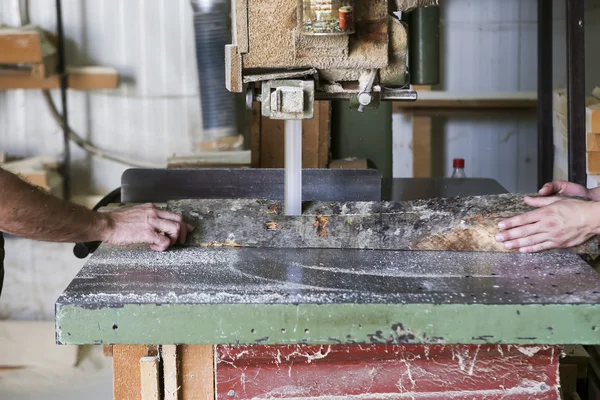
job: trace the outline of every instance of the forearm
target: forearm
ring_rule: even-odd
[[[84,207],[73,204],[50,195],[37,188],[26,183],[13,174],[0,169],[0,231],[31,239],[56,242],[68,242],[101,241],[111,224],[110,216],[88,210]]]
[[[590,199],[596,201],[600,201],[600,187],[597,187],[593,189],[588,190],[589,194]]]

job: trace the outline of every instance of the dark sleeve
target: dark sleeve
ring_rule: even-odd
[[[4,274],[4,263],[3,265],[4,259],[4,240],[2,232],[0,232],[0,296],[1,296],[3,284]]]

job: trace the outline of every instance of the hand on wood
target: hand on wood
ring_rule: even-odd
[[[188,231],[194,230],[192,226],[184,222],[181,215],[158,209],[150,203],[107,213],[111,222],[105,232],[103,241],[115,245],[126,245],[142,243],[150,244],[152,249],[158,251],[163,251],[177,242],[184,245]]]
[[[546,184],[538,191],[541,196],[550,196],[554,195],[559,194],[582,197],[591,200],[590,191],[585,187],[571,182],[565,181],[554,181]]]
[[[525,203],[538,209],[529,212],[500,222],[498,226],[501,231],[496,237],[496,241],[504,243],[505,248],[527,253],[559,248],[569,248],[581,244],[600,232],[600,203],[561,197],[553,196],[551,197],[525,197]]]

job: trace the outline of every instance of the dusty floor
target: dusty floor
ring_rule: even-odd
[[[0,372],[0,400],[36,400],[40,399],[49,400],[104,400],[112,398],[112,359],[103,357],[101,346],[81,348],[78,365],[71,368],[66,367],[56,368],[49,366],[43,366]]]

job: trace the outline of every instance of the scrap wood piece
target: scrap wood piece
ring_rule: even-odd
[[[181,387],[179,383],[179,373],[178,369],[179,359],[177,355],[177,345],[161,345],[161,354],[163,362],[164,395],[164,400],[179,400],[179,392]]]
[[[188,236],[187,246],[209,246],[216,244],[226,244],[230,246],[273,248],[331,248],[397,250],[437,250],[505,252],[503,244],[496,242],[495,237],[498,232],[497,224],[502,220],[535,209],[524,203],[522,194],[502,194],[494,195],[446,198],[437,198],[400,202],[305,202],[302,216],[283,216],[284,201],[248,200],[184,200],[172,201],[167,204],[169,210],[182,214],[187,221],[196,227]],[[581,245],[570,249],[576,253],[599,254],[598,240],[594,238]]]
[[[55,56],[57,52],[56,47],[41,28],[30,25],[16,28],[5,26],[0,26],[0,64],[35,64],[44,63],[44,58]]]
[[[159,357],[143,357],[139,360],[141,380],[141,400],[160,400],[159,369]]]

